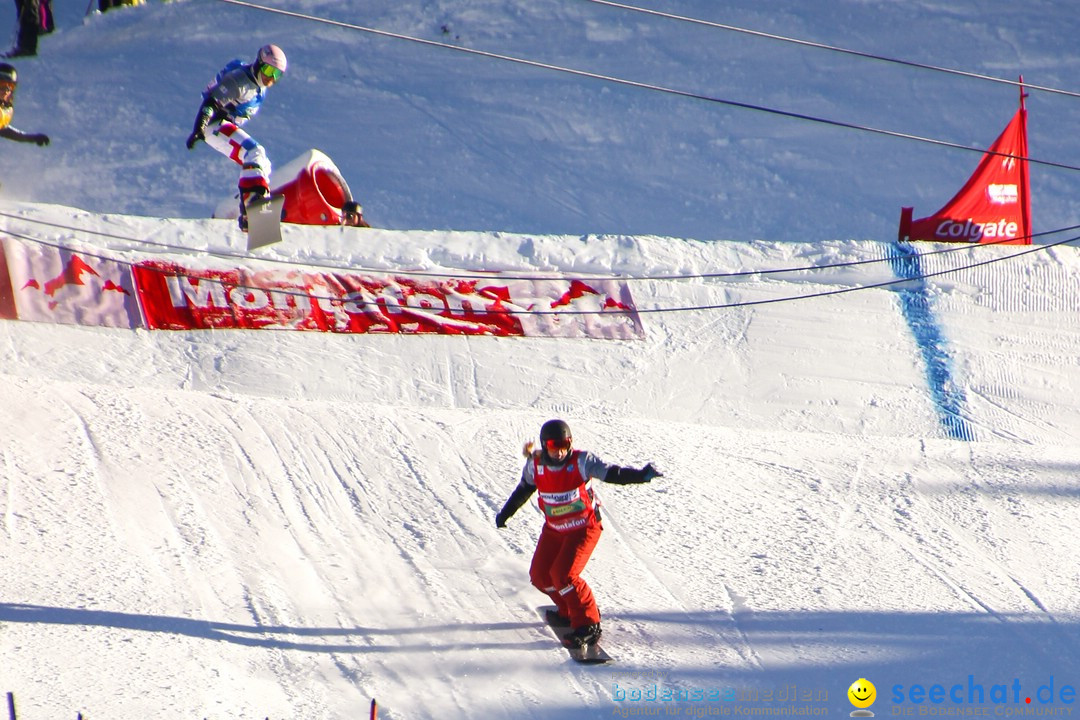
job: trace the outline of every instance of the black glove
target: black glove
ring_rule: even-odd
[[[608,483],[621,485],[645,483],[663,475],[650,463],[640,469],[636,469],[614,466],[610,468],[603,480]]]
[[[641,469],[642,476],[644,482],[649,482],[655,478],[660,477],[664,475],[651,464],[653,463],[649,463]]]
[[[514,515],[528,500],[536,490],[535,485],[530,485],[522,480],[515,489],[500,511],[496,514],[496,528],[504,528],[508,519]]]
[[[46,146],[50,144],[50,140],[48,136],[44,134],[34,134],[28,136],[28,141],[33,142],[39,146]]]
[[[205,140],[204,132],[211,120],[215,111],[215,107],[213,103],[207,100],[201,105],[197,115],[193,129],[186,142],[187,149],[192,149],[199,140]]]

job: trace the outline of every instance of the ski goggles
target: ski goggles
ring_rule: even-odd
[[[281,70],[268,64],[261,64],[259,71],[265,78],[275,81],[279,80],[283,73]]]
[[[557,452],[564,452],[569,451],[572,445],[572,439],[550,439],[545,441],[545,447],[549,455]]]

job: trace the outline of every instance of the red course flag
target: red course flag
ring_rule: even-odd
[[[902,208],[899,235],[899,240],[1007,244],[1031,244],[1028,154],[1026,125],[1027,115],[1021,90],[1021,105],[1011,121],[980,161],[975,171],[958,193],[941,209],[929,217],[912,220],[913,207]]]

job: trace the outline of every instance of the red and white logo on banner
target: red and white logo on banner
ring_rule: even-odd
[[[17,319],[30,321],[126,328],[140,327],[142,323],[128,265],[77,252],[41,245],[33,245],[5,239],[3,245]]]
[[[560,279],[500,280],[497,274],[490,278],[433,280],[391,276],[242,269],[193,269],[170,263],[144,262],[133,268],[147,327],[161,329],[229,328],[272,328],[350,333],[420,333],[617,338],[639,338],[644,334],[626,284],[615,280],[568,280]]]

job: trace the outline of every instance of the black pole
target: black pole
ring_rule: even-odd
[[[7,694],[7,702],[10,720],[16,720],[16,714],[14,698],[13,692],[8,691]]]

